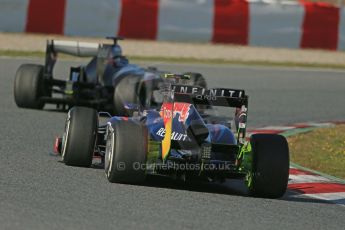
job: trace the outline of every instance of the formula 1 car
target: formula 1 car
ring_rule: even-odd
[[[283,196],[287,188],[289,172],[289,151],[287,141],[283,136],[267,134],[254,134],[248,139],[246,135],[246,127],[248,104],[248,97],[243,90],[223,88],[206,89],[201,87],[188,85],[184,82],[188,76],[184,75],[172,75],[161,87],[156,97],[161,96],[161,106],[147,110],[139,111],[132,117],[125,117],[115,116],[108,119],[106,124],[100,125],[97,112],[93,109],[81,107],[73,107],[68,113],[63,137],[55,139],[55,151],[61,155],[64,163],[71,166],[90,167],[94,156],[101,157],[107,178],[110,182],[135,184],[144,182],[147,175],[168,176],[186,181],[195,180],[217,181],[223,182],[228,178],[243,179],[252,195],[260,197],[277,198]],[[215,111],[217,107],[225,108],[227,115],[232,109],[234,115],[231,122],[209,112]]]
[[[129,63],[128,59],[122,55],[122,50],[117,41],[123,38],[115,37],[107,37],[113,40],[113,44],[103,44],[69,41],[64,41],[52,40],[47,42],[46,52],[45,65],[27,64],[21,65],[16,74],[14,86],[14,95],[15,101],[18,107],[35,109],[42,109],[46,103],[56,104],[58,109],[65,109],[76,105],[81,106],[92,107],[98,110],[107,111],[113,114],[124,116],[131,115],[131,110],[128,109],[128,104],[139,104],[144,107],[150,106],[152,97],[151,93],[156,86],[162,79],[161,75],[165,73],[156,69],[155,67],[143,68]],[[67,80],[58,79],[53,77],[53,71],[57,58],[58,53],[62,53],[82,57],[92,57],[91,61],[85,66],[71,67],[69,76]],[[206,84],[205,78],[197,73],[190,73],[194,80],[194,84]]]

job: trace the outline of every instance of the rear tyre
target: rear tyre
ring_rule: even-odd
[[[47,96],[51,94],[49,89],[45,86],[44,82],[43,71],[44,67],[41,65],[29,64],[25,64],[20,66],[16,73],[14,85],[14,98],[16,103],[18,107],[34,109],[42,109],[44,106],[44,102],[40,101],[40,97]]]
[[[148,132],[146,127],[142,124],[130,121],[118,121],[107,127],[107,140],[105,162],[105,173],[107,178],[110,182],[136,184],[143,183],[145,180],[145,169],[146,157],[148,149]]]
[[[131,75],[124,77],[116,86],[115,85],[113,98],[115,111],[113,112],[118,116],[132,116],[133,112],[131,109],[126,108],[126,105],[141,105],[146,99],[146,90],[145,85],[141,84],[141,76]]]
[[[95,145],[98,126],[98,115],[96,110],[91,108],[81,107],[74,107],[69,110],[66,122],[65,132],[63,137],[62,146],[62,160],[66,165],[84,167],[91,167],[92,161]]]
[[[255,134],[251,136],[250,141],[252,147],[253,155],[252,182],[249,188],[250,191],[253,196],[269,198],[278,198],[283,196],[286,191],[288,182],[289,172],[289,150],[287,141],[283,136],[271,134]]]

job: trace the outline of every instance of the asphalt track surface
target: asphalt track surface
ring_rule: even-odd
[[[296,198],[289,191],[283,199],[274,200],[247,197],[241,181],[230,181],[225,185],[205,184],[183,185],[165,179],[153,180],[142,186],[115,184],[108,183],[102,169],[91,169],[68,167],[59,162],[59,158],[51,156],[54,138],[63,131],[65,113],[47,110],[39,111],[16,108],[13,98],[13,81],[15,72],[19,65],[26,62],[37,62],[37,60],[7,59],[0,59],[1,82],[0,87],[0,151],[1,155],[0,166],[0,229],[178,229],[327,229],[342,229],[345,225],[345,209],[337,205],[326,204],[321,201]],[[166,65],[159,65],[159,67],[176,72],[196,70],[205,74],[210,86],[238,87],[246,89],[250,97],[250,126],[255,127],[311,121],[345,120],[345,72],[337,71],[252,67],[230,66]],[[57,67],[57,72],[62,75],[67,72],[68,62],[60,62]]]

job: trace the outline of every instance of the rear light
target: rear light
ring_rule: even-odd
[[[58,154],[59,155],[61,154],[62,140],[62,138],[60,137],[56,137],[54,145],[54,153]]]

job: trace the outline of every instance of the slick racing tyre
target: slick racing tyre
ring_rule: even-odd
[[[66,165],[84,167],[91,167],[92,161],[95,145],[98,126],[98,115],[95,109],[83,107],[74,107],[69,110],[67,117],[65,128],[65,132],[63,136],[62,145],[62,160]]]
[[[45,86],[44,81],[43,75],[43,71],[44,67],[41,65],[29,64],[25,64],[20,66],[16,73],[14,85],[14,95],[15,101],[18,107],[34,109],[42,109],[44,106],[44,102],[40,101],[40,97],[44,96],[48,96],[51,94],[49,88]]]
[[[289,153],[288,144],[285,138],[281,135],[267,134],[255,134],[251,136],[250,141],[253,153],[252,181],[249,189],[252,195],[257,197],[276,198],[282,197],[286,191],[288,182],[289,172]]]
[[[190,77],[190,85],[198,86],[203,88],[207,88],[207,83],[205,79],[202,74],[194,72],[187,72],[183,74],[191,76]]]
[[[145,106],[146,100],[146,96],[147,94],[145,84],[141,81],[142,77],[135,75],[129,75],[120,80],[114,89],[114,94],[113,98],[115,111],[114,111],[117,116],[132,116],[134,110],[128,109],[127,105],[138,105]]]
[[[145,167],[148,144],[148,132],[146,127],[142,124],[129,120],[127,121],[118,121],[107,127],[107,140],[106,145],[105,168],[105,173],[107,178],[110,182],[134,184],[139,184],[144,182],[145,178]]]

